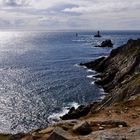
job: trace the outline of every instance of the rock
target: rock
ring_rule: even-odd
[[[0,140],[9,140],[10,135],[8,134],[0,134]]]
[[[35,140],[35,138],[34,139],[32,135],[28,135],[22,138],[22,139],[20,139],[20,140]],[[19,139],[18,139],[19,140]]]
[[[113,47],[113,44],[111,40],[109,39],[104,41],[101,43],[102,44],[94,47],[104,47],[102,48],[107,47]]]
[[[71,112],[75,111],[75,107],[71,107],[73,108],[70,108],[69,113],[73,113]]]
[[[92,131],[92,129],[88,122],[84,121],[85,122],[82,122],[78,124],[76,124],[73,128],[73,132],[78,134],[81,135],[87,135],[91,133]]]
[[[135,119],[139,118],[139,115],[133,114],[130,116],[132,119]]]
[[[24,137],[26,135],[23,133],[17,133],[19,134],[11,135],[9,138],[9,140],[18,140]]]
[[[47,140],[69,140],[68,137],[68,133],[62,129],[60,128],[55,128],[54,130],[50,135]]]
[[[99,127],[99,130],[104,130],[104,127]]]
[[[121,128],[124,126],[122,125],[120,125],[117,127]]]
[[[123,127],[127,127],[128,126],[126,122],[119,120],[110,120],[106,121],[91,121],[90,124],[92,127],[96,126],[100,126],[103,127],[101,126],[113,128],[121,126]]]
[[[77,109],[71,108],[69,112],[66,114],[60,117],[62,120],[68,120],[77,119],[81,117],[86,116],[90,111],[92,107],[97,105],[99,103],[97,102],[93,102],[93,103],[86,105],[80,105]]]
[[[42,134],[51,133],[53,131],[54,127],[49,127],[47,128],[42,130],[37,133]]]
[[[105,57],[101,57],[99,58],[94,61],[89,62],[85,63],[80,63],[80,66],[85,66],[90,69],[95,69],[93,70],[99,69],[97,68],[101,65],[99,64],[103,64],[102,63],[105,59]]]
[[[85,106],[82,106],[78,107],[76,110],[72,109],[74,110],[71,109],[68,113],[61,117],[62,120],[68,120],[73,119],[77,119],[88,114],[90,110],[90,108]]]

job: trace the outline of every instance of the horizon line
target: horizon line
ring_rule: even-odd
[[[72,31],[91,31],[95,32],[99,30],[100,31],[133,31],[140,32],[140,29],[41,29],[43,28],[39,29],[37,29],[31,28],[33,29],[29,28],[7,28],[9,29],[4,28],[0,28],[0,31],[42,31],[46,32],[44,31],[52,32],[61,31],[65,32]]]

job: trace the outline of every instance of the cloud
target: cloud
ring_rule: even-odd
[[[32,28],[32,27],[40,29],[65,29],[99,29],[97,28],[106,29],[140,29],[140,1],[136,0],[129,0],[125,1],[119,0],[0,0],[0,28],[14,28],[18,27],[27,28]]]
[[[29,5],[29,1],[27,0],[2,0],[1,4],[5,7],[5,6],[8,7],[19,7],[28,6]]]
[[[100,13],[105,11],[108,12],[120,12],[124,11],[126,12],[128,10],[134,10],[138,8],[140,8],[140,2],[138,1],[133,1],[129,2],[130,0],[125,1],[113,0],[105,0],[107,1],[100,0],[99,2],[95,3],[94,2],[90,4],[90,3],[86,5],[83,5],[78,7],[66,8],[62,11],[67,12],[84,13],[82,14],[89,13],[96,13],[94,12],[98,13],[96,12]]]

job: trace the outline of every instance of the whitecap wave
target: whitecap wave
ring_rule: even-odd
[[[51,123],[55,123],[59,121],[61,116],[62,116],[68,113],[70,108],[73,107],[76,109],[77,107],[78,109],[79,104],[75,102],[71,102],[73,103],[69,103],[67,107],[63,107],[61,111],[56,113],[51,114],[48,118],[48,122]]]
[[[88,69],[87,72],[96,72],[94,70],[90,69]]]
[[[87,67],[86,66],[82,66],[78,64],[73,65],[76,67],[81,67],[85,69],[87,69]]]
[[[87,75],[87,78],[94,78],[94,75]]]
[[[105,97],[105,95],[103,95],[98,99],[103,100]]]
[[[95,81],[92,81],[91,84],[94,85],[95,83]]]
[[[79,106],[79,104],[75,102],[73,102],[69,104],[70,107],[74,107],[76,110]]]
[[[68,108],[62,108],[62,111],[58,113],[54,113],[48,117],[48,122],[50,123],[54,123],[60,120],[60,117],[68,113],[69,109],[68,111]]]

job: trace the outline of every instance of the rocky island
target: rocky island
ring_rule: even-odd
[[[102,57],[96,60],[86,63],[79,65],[85,66],[98,72],[96,76],[97,78],[96,84],[102,86],[106,93],[106,97],[100,102],[94,102],[87,105],[80,105],[77,109],[73,108],[70,109],[69,113],[61,117],[62,121],[51,125],[44,129],[33,130],[33,131],[26,134],[18,134],[14,135],[2,134],[0,136],[0,140],[140,140],[140,39],[134,40],[130,39],[127,43],[111,51],[110,55],[107,57]]]
[[[101,48],[108,47],[113,47],[113,44],[111,40],[109,39],[106,40],[101,43],[101,45],[94,46],[97,47],[103,47]]]

